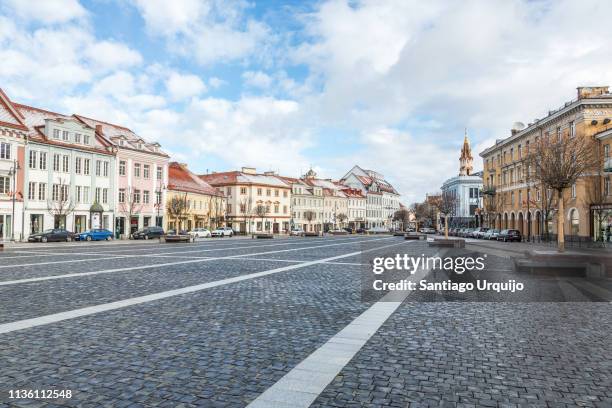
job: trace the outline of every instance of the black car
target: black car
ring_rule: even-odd
[[[33,234],[28,237],[28,242],[63,242],[61,241],[69,242],[75,240],[75,234],[65,229],[56,228],[58,229],[49,229],[44,231],[40,233]]]
[[[359,234],[363,234],[367,231],[366,230],[365,228],[357,228],[355,231],[355,233]]]
[[[522,239],[520,231],[513,229],[506,229],[501,231],[497,237],[497,240],[505,242],[510,241],[514,241],[521,242]]]
[[[147,240],[150,239],[159,238],[164,235],[164,230],[160,227],[155,227],[146,227],[140,230],[133,233],[132,235],[132,239],[143,239]]]

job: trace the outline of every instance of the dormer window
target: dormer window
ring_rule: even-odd
[[[88,145],[90,144],[90,136],[88,135],[83,135],[83,144]]]
[[[60,137],[60,130],[58,129],[53,129],[53,138],[55,139],[59,139]]]
[[[69,141],[69,132],[65,130],[63,131],[62,132],[62,140],[65,141]]]
[[[74,138],[75,143],[79,143],[80,145],[81,141],[81,134],[79,133],[75,133]]]
[[[138,143],[138,149],[141,150],[143,149],[143,144],[142,143]]]

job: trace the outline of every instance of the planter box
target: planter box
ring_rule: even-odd
[[[275,235],[271,234],[261,233],[263,234],[254,234],[252,237],[252,238],[257,239],[273,239]]]
[[[465,240],[461,239],[453,239],[433,238],[435,239],[427,244],[431,247],[436,247],[457,248],[465,248]]]
[[[194,238],[192,236],[188,235],[167,235],[160,238],[160,241],[163,242],[171,243],[176,242],[195,242]]]
[[[426,240],[427,238],[427,236],[423,234],[411,233],[407,233],[405,234],[404,235],[404,239],[407,240]]]

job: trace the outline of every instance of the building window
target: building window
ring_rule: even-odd
[[[69,171],[69,157],[68,155],[64,155],[63,157],[62,164],[62,171],[66,173],[70,172]]]
[[[157,180],[162,180],[163,178],[163,167],[159,166],[156,166],[156,174]]]
[[[75,191],[76,201],[77,203],[81,203],[82,201],[82,187],[80,186],[76,186]]]
[[[123,189],[119,189],[118,199],[119,203],[125,203],[125,189],[121,188]]]
[[[227,208],[226,209],[227,213],[231,213],[232,212],[232,208],[231,204],[227,204]]]
[[[570,131],[570,137],[572,137],[573,138],[576,134],[576,126],[574,121],[571,121],[569,125]]]
[[[53,132],[53,138],[55,139],[59,139],[60,137],[60,130],[58,129],[54,129]]]
[[[38,194],[38,199],[41,201],[45,201],[46,199],[46,184],[43,183],[39,183]]]
[[[53,170],[59,172],[60,168],[60,155],[58,154],[54,154],[53,157]]]
[[[607,144],[605,145],[604,146],[604,158],[606,158],[610,157],[610,146],[611,145]]]
[[[11,158],[11,144],[2,142],[1,144],[0,142],[0,159],[5,159],[10,160]]]
[[[100,176],[101,174],[101,162],[100,160],[96,160],[95,163],[95,172],[96,176]]]
[[[67,131],[63,131],[62,133],[62,137],[63,141],[69,141],[69,132]]]
[[[275,197],[279,197],[279,190],[275,190]]]
[[[126,174],[126,161],[123,161],[123,160],[119,162],[119,175],[121,176],[125,176]]]
[[[258,188],[257,191],[257,195],[260,196],[262,195],[262,188]]]
[[[150,165],[146,164],[143,167],[143,178],[145,179],[149,179],[150,177]]]
[[[246,187],[240,187],[240,194],[242,195],[246,195]]]
[[[102,192],[102,202],[103,204],[107,204],[108,202],[108,189],[106,188],[104,188]]]
[[[240,205],[240,212],[242,213],[246,213],[246,204],[242,203]]]
[[[576,198],[576,184],[574,183],[571,188],[571,196],[572,198]]]
[[[140,178],[141,174],[141,164],[139,163],[135,163],[134,166],[134,177],[136,177]]]
[[[287,214],[288,209],[286,205],[284,205],[283,208],[283,213],[286,214]]]
[[[279,213],[279,206],[280,205],[276,204],[274,206],[274,213]]]
[[[75,173],[77,174],[81,174],[82,168],[82,160],[80,157],[76,157],[78,158],[75,158]]]
[[[156,191],[156,204],[159,205],[161,204],[162,199],[162,195],[161,191]]]
[[[28,199],[31,200],[35,200],[36,198],[36,183],[34,182],[29,182],[28,189]]]
[[[134,190],[133,197],[133,202],[136,204],[140,204],[141,200],[141,194],[140,190]]]
[[[0,194],[8,194],[10,191],[10,181],[9,177],[6,177],[0,176]]]
[[[85,175],[89,175],[90,173],[90,159],[84,159],[83,174]]]
[[[81,134],[79,133],[75,133],[74,138],[75,143],[79,143],[80,145],[81,141]]]
[[[83,201],[84,203],[88,203],[89,201],[89,188],[88,186],[84,186],[83,189]]]
[[[88,135],[83,135],[83,144],[88,145],[90,144],[90,136]]]
[[[150,192],[148,190],[144,190],[143,193],[143,203],[145,204],[149,204],[149,200]]]
[[[100,203],[101,199],[101,188],[97,188],[99,187],[95,188],[95,202]]]
[[[610,196],[612,191],[611,188],[611,182],[609,177],[606,177],[604,181],[604,192],[606,196]]]
[[[30,151],[29,154],[29,168],[32,169],[36,169],[37,165],[37,152],[35,151]]]
[[[52,200],[54,201],[58,201],[59,199],[59,192],[60,186],[57,184],[53,184],[52,193]]]
[[[109,163],[108,161],[104,161],[103,164],[103,175],[104,177],[108,177],[109,173]]]
[[[47,153],[45,152],[39,152],[39,169],[42,170],[46,170],[47,168]]]

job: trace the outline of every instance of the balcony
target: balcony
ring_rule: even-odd
[[[604,164],[604,172],[612,173],[612,157],[609,157],[605,159]]]
[[[493,196],[496,194],[496,190],[494,186],[484,186],[482,190],[481,189],[481,194],[484,196],[489,195]]]

